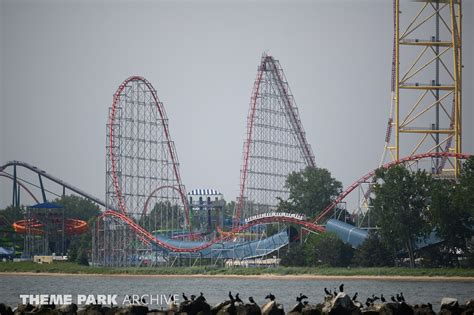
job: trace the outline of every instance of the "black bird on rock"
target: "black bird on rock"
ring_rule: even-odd
[[[265,298],[266,299],[271,299],[269,300],[274,301],[276,297],[270,292]]]
[[[380,299],[382,303],[385,303],[386,301],[385,296],[384,298],[383,294],[381,294]]]
[[[330,291],[326,288],[324,288],[324,291],[326,295],[332,295],[331,291]]]
[[[296,301],[298,302],[302,302],[304,299],[308,299],[308,298],[307,296],[302,294],[301,292],[300,295],[296,297]]]
[[[405,303],[405,299],[403,295],[403,292],[400,292],[400,297],[403,303],[404,301]]]
[[[371,298],[367,298],[367,299],[365,303],[366,306],[369,307],[371,306],[372,302],[370,299]]]
[[[250,302],[250,304],[246,304],[245,307],[245,309],[247,313],[247,315],[261,315],[261,310],[259,306],[257,305],[252,296],[251,295],[248,299]]]
[[[391,296],[391,300],[396,303],[397,301],[394,296]]]
[[[205,301],[203,302],[207,301],[202,292],[200,292],[200,296],[197,298],[200,299],[201,301]]]
[[[235,300],[232,294],[231,295],[231,291],[230,290],[228,296],[231,301],[235,301]]]
[[[356,292],[352,298],[352,302],[353,300],[355,302],[357,298],[358,294],[358,292]]]
[[[339,292],[343,292],[344,290],[344,284],[342,283],[339,287]]]
[[[235,301],[239,303],[243,303],[244,302],[240,299],[239,294],[238,292],[235,297]]]
[[[191,295],[190,297],[192,302],[193,301],[194,301],[196,297],[195,295]]]
[[[396,297],[397,302],[402,302],[402,299],[398,293],[397,292]]]
[[[184,300],[184,301],[188,301],[188,297],[186,296],[184,292],[183,291],[182,296]]]

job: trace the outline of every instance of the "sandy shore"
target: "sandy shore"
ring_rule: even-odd
[[[153,274],[149,275],[143,274],[92,274],[52,273],[20,272],[0,272],[0,277],[5,275],[14,276],[50,276],[54,277],[71,276],[109,277],[148,278],[193,278],[238,279],[249,279],[272,280],[322,280],[343,279],[347,281],[367,280],[388,281],[439,281],[474,282],[474,277],[463,277],[455,276],[451,277],[443,276],[390,276],[382,275],[378,276],[368,275],[342,276],[314,275],[307,274],[295,275],[277,275],[273,274],[251,275],[209,275],[205,274],[177,275],[161,275]]]

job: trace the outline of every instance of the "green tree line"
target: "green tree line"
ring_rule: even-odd
[[[314,266],[318,265],[341,266],[366,266],[364,267],[403,265],[407,262],[413,268],[416,262],[427,267],[455,266],[474,267],[474,218],[474,157],[464,162],[459,178],[443,178],[420,170],[413,172],[402,166],[395,166],[389,169],[380,169],[376,171],[373,188],[374,196],[370,201],[371,215],[374,219],[376,228],[357,250],[345,244],[334,234],[310,235],[303,244],[292,245],[282,252],[282,264],[290,266]],[[291,194],[288,200],[280,200],[280,209],[291,212],[304,213],[310,218],[315,216],[340,194],[342,185],[327,170],[309,167],[302,171],[290,174],[286,182]],[[424,241],[429,246],[423,246]]]

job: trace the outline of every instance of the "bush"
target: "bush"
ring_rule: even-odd
[[[309,266],[313,266],[328,265],[332,267],[346,267],[350,265],[354,254],[353,248],[349,245],[341,241],[336,234],[328,232],[317,235],[311,235],[306,242],[305,247],[306,264]]]
[[[358,266],[365,267],[375,267],[390,266],[394,266],[395,257],[392,253],[387,247],[381,240],[379,236],[375,233],[370,233],[368,238],[356,249],[354,259],[354,264]]]
[[[76,261],[79,265],[89,266],[88,257],[86,251],[84,249],[80,249]]]
[[[298,244],[292,244],[283,251],[281,255],[281,259],[280,264],[283,266],[306,266],[306,264],[304,250],[303,246],[301,244],[297,243]]]

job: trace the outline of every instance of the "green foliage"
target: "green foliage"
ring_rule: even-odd
[[[323,234],[311,234],[304,245],[304,252],[306,259],[306,266],[314,266],[325,265],[333,267],[345,267],[350,265],[354,254],[353,248],[349,245],[341,241],[335,233],[327,232]]]
[[[465,211],[469,213],[470,219],[470,225],[474,224],[474,161],[474,156],[465,161],[461,170],[459,181],[459,187],[458,192],[456,198],[457,205]]]
[[[369,235],[361,245],[355,250],[354,263],[355,265],[363,267],[371,267],[394,266],[395,256],[391,250],[382,242],[379,236],[375,233],[369,233]]]
[[[1,222],[5,221],[6,223],[10,225],[14,222],[23,219],[24,214],[23,216],[24,207],[21,208],[9,206],[8,207],[2,210],[0,210],[0,214]]]
[[[285,250],[281,251],[281,255],[280,257],[281,259],[280,264],[283,266],[288,266],[299,267],[306,266],[305,253],[304,245],[303,247],[301,244],[297,243],[298,244],[291,244],[287,246]]]
[[[73,262],[55,262],[51,264],[39,264],[31,262],[10,262],[0,263],[0,272],[29,272],[52,273],[89,274],[122,274],[127,275],[131,274],[144,275],[188,275],[192,274],[209,275],[262,275],[267,276],[268,274],[277,275],[291,275],[326,276],[395,276],[398,280],[400,276],[413,278],[422,276],[427,277],[443,276],[446,277],[467,277],[474,278],[474,268],[422,268],[412,269],[396,267],[370,268],[347,268],[343,267],[339,268],[319,267],[280,267],[270,268],[266,267],[246,268],[226,268],[210,266],[178,267],[165,267],[155,268],[133,267],[117,267],[83,266]]]
[[[78,256],[78,248],[76,244],[72,244],[69,249],[68,254],[68,261],[72,261],[70,262],[76,261],[76,260]]]
[[[278,233],[279,233],[281,228],[279,224],[267,224],[266,226],[265,224],[266,232],[266,236],[269,237],[274,235]]]
[[[87,253],[85,249],[81,248],[78,253],[78,255],[76,259],[76,261],[79,265],[88,266],[89,266],[88,258]]]
[[[24,211],[23,207],[19,208],[10,206],[0,211],[0,246],[7,248],[14,248],[17,254],[23,251],[24,244],[23,237],[15,232],[12,225],[16,221],[20,220],[24,218],[23,211]]]
[[[280,200],[279,207],[279,211],[286,211],[298,213],[302,213],[309,217],[313,217],[323,210],[335,197],[339,195],[342,190],[342,183],[331,177],[331,173],[326,169],[308,166],[303,170],[299,172],[292,172],[288,177],[286,181],[286,186],[290,192],[288,200]]]
[[[439,263],[443,261],[450,265],[457,261],[457,253],[459,250],[466,251],[466,241],[473,235],[472,230],[472,217],[464,204],[465,197],[461,184],[457,185],[454,181],[446,180],[438,180],[434,183],[431,195],[430,216],[430,221],[433,228],[439,237],[444,240],[438,251],[443,254],[442,259],[434,259]]]
[[[53,201],[53,203],[59,204],[63,206],[65,211],[65,217],[68,218],[78,219],[86,221],[86,222],[93,218],[97,217],[100,213],[100,209],[97,205],[90,201],[81,197],[74,195],[67,196],[63,196]]]
[[[68,218],[78,219],[86,221],[89,225],[89,227],[93,226],[96,218],[100,213],[100,208],[94,203],[81,197],[74,195],[67,196],[63,196],[53,201],[53,202],[64,206],[65,217]],[[78,248],[90,249],[92,242],[92,229],[89,228],[87,232],[79,236],[75,236],[67,237],[66,242],[66,250],[69,246],[73,251],[77,251]]]
[[[404,248],[408,253],[410,260],[410,267],[414,268],[415,259],[414,254],[416,240],[422,237],[426,237],[431,230],[428,220],[428,215],[427,210],[430,199],[430,191],[433,185],[433,181],[431,177],[423,171],[411,172],[402,166],[396,166],[389,169],[380,169],[376,171],[376,177],[377,182],[374,187],[374,191],[376,196],[373,202],[374,215],[378,226],[382,229],[380,230],[381,236],[385,243],[395,250],[399,251]]]

